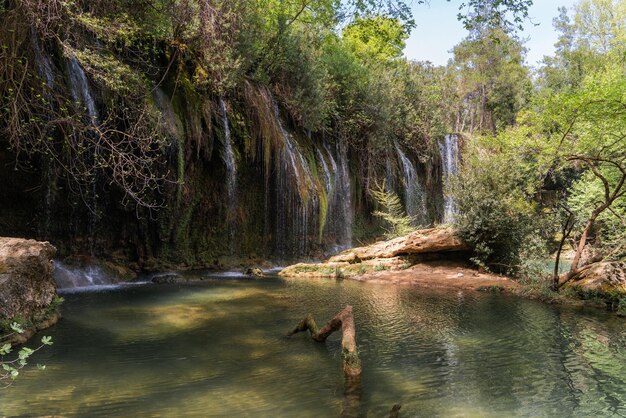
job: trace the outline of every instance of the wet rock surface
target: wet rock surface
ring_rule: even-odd
[[[52,302],[56,295],[56,285],[52,276],[53,265],[52,259],[56,252],[56,248],[49,243],[17,238],[6,238],[0,237],[0,319],[11,319],[16,317],[29,318],[47,308]]]

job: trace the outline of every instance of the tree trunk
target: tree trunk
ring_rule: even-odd
[[[310,313],[290,332],[286,335],[291,336],[299,332],[309,330],[312,338],[318,342],[324,342],[335,331],[342,329],[342,366],[344,374],[347,378],[361,375],[362,370],[356,344],[356,335],[352,310],[352,306],[347,306],[334,317],[322,328],[318,329],[317,324]]]
[[[570,281],[579,271],[578,266],[584,247],[585,247],[587,238],[593,226],[595,221],[600,214],[604,209],[610,205],[604,204],[599,208],[593,211],[587,223],[579,241],[575,255],[569,272],[563,276],[563,277],[559,282],[559,287]]]
[[[570,211],[570,213],[562,229],[562,236],[557,251],[554,269],[552,289],[555,291],[557,291],[559,287],[559,268],[560,258],[565,242],[569,236],[575,224],[573,216]]]

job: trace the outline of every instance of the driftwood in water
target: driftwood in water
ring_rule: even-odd
[[[323,328],[319,329],[311,314],[309,314],[287,335],[290,336],[303,331],[309,330],[313,339],[319,342],[324,342],[333,332],[338,331],[341,327],[342,333],[342,366],[345,376],[359,376],[361,373],[361,363],[358,354],[356,343],[356,337],[354,321],[351,306],[347,306],[328,322]]]
[[[338,331],[341,327],[342,333],[342,366],[345,378],[344,387],[344,397],[341,416],[343,418],[354,418],[362,416],[360,409],[362,389],[361,382],[361,373],[362,369],[357,349],[356,340],[356,335],[352,307],[348,305],[327,323],[323,328],[319,329],[311,314],[309,314],[291,331],[286,335],[291,336],[297,333],[309,330],[312,338],[318,342],[324,342],[333,332]],[[399,416],[400,405],[394,405],[389,416],[395,418]]]

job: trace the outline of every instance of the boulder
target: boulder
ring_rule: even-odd
[[[16,238],[6,238],[0,237],[0,319],[10,320],[17,317],[29,319],[43,311],[52,303],[56,295],[56,285],[52,276],[53,266],[52,259],[57,250],[50,243]]]
[[[412,255],[434,253],[469,251],[470,249],[456,234],[454,230],[450,228],[431,228],[429,229],[417,230],[405,236],[387,241],[381,241],[367,246],[350,249],[330,258],[328,262],[332,263],[336,262],[359,263],[363,260],[391,258],[404,255]]]
[[[583,266],[576,275],[565,286],[579,291],[603,294],[622,294],[626,295],[626,262],[599,262]]]
[[[258,277],[256,278],[264,277],[264,273],[263,272],[260,268],[256,268],[250,267],[245,270],[245,275],[253,277]]]

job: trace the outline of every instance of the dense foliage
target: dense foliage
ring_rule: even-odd
[[[572,277],[580,267],[585,246],[591,242],[606,260],[624,259],[625,204],[626,156],[626,63],[624,52],[626,1],[583,0],[578,3],[571,19],[564,8],[554,24],[561,34],[555,57],[546,57],[539,71],[533,94],[525,104],[508,107],[504,125],[512,126],[504,130],[496,123],[491,126],[498,134],[485,137],[473,137],[471,148],[478,148],[483,156],[477,164],[469,152],[462,172],[452,191],[462,203],[473,200],[471,207],[461,207],[460,227],[473,238],[481,233],[491,236],[481,238],[479,249],[485,244],[490,250],[482,260],[489,263],[493,240],[502,235],[499,229],[511,225],[505,234],[507,243],[494,246],[509,253],[506,264],[519,264],[519,238],[524,236],[526,221],[514,226],[520,218],[509,212],[522,207],[506,200],[517,195],[519,203],[535,201],[540,206],[533,211],[525,210],[526,216],[535,216],[533,223],[548,222],[543,231],[562,231],[545,237],[546,256],[558,241],[576,250],[571,269],[565,279]],[[501,205],[483,211],[479,209],[493,198]],[[500,106],[515,102],[502,97],[496,102]],[[471,179],[477,179],[479,185],[470,191]],[[492,83],[498,76],[487,76]],[[532,240],[530,235],[522,241]]]
[[[351,167],[354,185],[364,191],[353,205],[375,209],[375,199],[369,191],[388,174],[390,152],[402,148],[424,167],[424,183],[434,188],[440,164],[439,143],[445,134],[456,133],[464,139],[463,162],[458,178],[446,189],[456,198],[457,223],[464,237],[476,247],[476,262],[492,269],[515,272],[523,263],[525,249],[540,238],[546,255],[560,243],[577,251],[571,272],[577,271],[584,246],[592,242],[609,259],[624,259],[626,152],[626,1],[581,0],[573,11],[562,10],[554,25],[560,34],[556,52],[535,73],[525,63],[524,42],[517,36],[532,1],[465,1],[460,11],[469,35],[453,49],[454,57],[447,67],[408,61],[402,55],[406,39],[414,26],[408,2],[380,0],[230,1],[158,0],[135,2],[123,0],[74,1],[17,0],[0,2],[0,20],[6,29],[0,36],[0,94],[2,98],[0,127],[21,164],[25,153],[47,172],[68,179],[67,187],[95,214],[101,209],[94,203],[103,189],[109,188],[127,207],[138,206],[137,215],[152,218],[154,208],[167,211],[169,218],[160,224],[159,239],[175,247],[194,233],[192,223],[202,206],[195,190],[209,187],[199,176],[199,166],[211,160],[216,142],[224,142],[223,112],[229,111],[233,132],[242,143],[233,156],[240,168],[262,163],[266,184],[276,169],[272,164],[285,145],[274,139],[286,128],[275,119],[284,118],[301,143],[318,143],[294,166],[299,176],[296,193],[305,207],[310,200],[319,206],[317,230],[321,241],[329,208],[329,191],[322,186],[320,162],[331,163],[319,150],[330,144],[339,147],[360,163]],[[58,79],[78,67],[84,70],[86,79],[73,81],[95,85],[98,96],[93,104]],[[229,216],[240,221],[244,215],[238,212]]]

